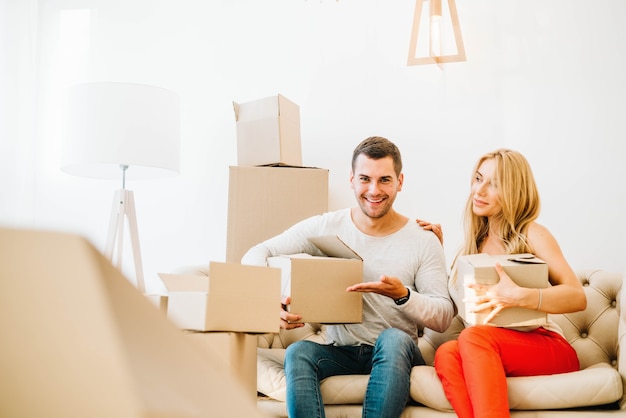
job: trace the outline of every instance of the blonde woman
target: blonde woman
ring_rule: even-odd
[[[546,228],[536,222],[540,207],[539,196],[531,169],[525,157],[518,152],[506,149],[499,149],[481,157],[475,167],[465,211],[465,241],[460,255],[486,253],[491,255],[525,253],[531,253],[547,262],[551,287],[541,290],[521,287],[515,284],[499,265],[495,266],[501,280],[495,285],[470,285],[487,293],[477,301],[476,311],[492,309],[486,323],[504,308],[519,307],[534,309],[549,313],[565,313],[585,310],[586,298],[581,285],[565,258],[555,238]],[[501,418],[510,416],[507,391],[506,377],[555,374],[579,370],[579,364],[575,350],[567,342],[556,324],[550,321],[547,326],[532,329],[516,330],[486,325],[476,325],[465,328],[457,340],[447,342],[438,349],[435,356],[435,367],[449,401],[460,418]],[[449,286],[453,301],[459,302],[462,283],[457,283],[454,265]]]

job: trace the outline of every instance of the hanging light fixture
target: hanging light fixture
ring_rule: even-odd
[[[465,49],[464,47],[455,0],[420,0],[416,1],[407,65],[414,65],[437,64],[441,67],[443,63],[466,61]],[[442,45],[443,20],[442,5],[442,1],[445,1],[448,7],[450,20],[456,48],[456,54],[446,54]],[[418,38],[420,34],[420,24],[422,20],[422,12],[425,1],[429,1],[428,38],[428,55],[418,57]]]

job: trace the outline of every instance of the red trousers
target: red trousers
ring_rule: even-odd
[[[579,362],[575,351],[565,339],[556,333],[540,328],[530,332],[524,332],[501,328],[480,325],[468,327],[462,331],[457,340],[449,341],[441,345],[435,353],[435,367],[446,395],[459,418],[499,418],[510,417],[506,377],[544,375],[563,373],[579,370]]]

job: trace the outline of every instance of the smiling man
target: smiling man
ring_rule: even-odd
[[[363,323],[327,325],[327,345],[303,340],[290,345],[285,355],[285,371],[287,383],[287,407],[290,418],[307,417],[325,417],[324,404],[320,394],[320,381],[332,375],[369,374],[369,381],[363,405],[363,417],[400,417],[409,397],[410,373],[413,366],[425,364],[418,348],[418,327],[427,327],[440,332],[448,328],[454,315],[453,306],[448,294],[445,256],[437,236],[395,210],[393,204],[404,180],[401,155],[394,143],[382,137],[370,137],[361,142],[353,152],[350,180],[358,206],[327,213],[301,221],[283,233],[251,248],[242,259],[243,264],[266,265],[267,258],[275,255],[302,253],[322,255],[307,238],[319,236],[336,235],[363,258],[363,282],[350,287],[345,291],[363,292]],[[281,328],[288,330],[302,326],[300,315],[286,311],[290,299],[282,300],[283,309],[280,314]]]

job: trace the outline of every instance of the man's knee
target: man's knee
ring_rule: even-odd
[[[398,329],[390,328],[381,333],[376,342],[375,351],[375,355],[383,356],[390,359],[396,357],[403,357],[412,362],[417,361],[419,363],[421,356],[416,344],[408,334]]]
[[[305,340],[301,340],[293,343],[288,346],[285,352],[285,359],[304,358],[309,358],[316,350],[319,344],[311,341]]]
[[[390,328],[383,331],[379,336],[376,342],[376,345],[382,348],[386,348],[389,347],[394,348],[406,346],[413,346],[414,342],[410,336],[406,332],[394,328]]]

